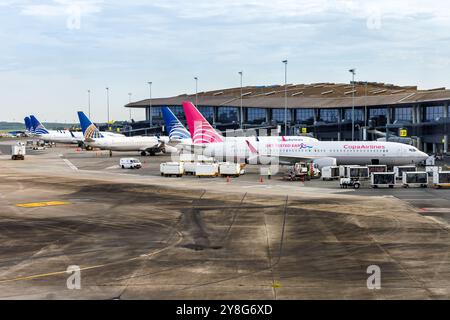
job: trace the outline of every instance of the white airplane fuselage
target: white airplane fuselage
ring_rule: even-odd
[[[49,134],[36,134],[35,136],[43,140],[56,143],[69,144],[77,144],[84,141],[84,137],[82,132],[71,132],[67,130],[48,130]],[[111,132],[99,132],[106,137],[125,137],[121,134]]]
[[[94,139],[91,141],[85,142],[85,144],[91,147],[98,148],[103,150],[120,151],[145,151],[157,148],[159,145],[159,140],[155,137],[106,137],[102,138]]]
[[[331,142],[311,141],[307,142],[295,141],[279,141],[274,143],[269,139],[259,138],[259,142],[254,138],[247,138],[246,142],[239,140],[209,145],[204,148],[204,154],[215,158],[220,161],[230,161],[230,159],[248,160],[259,156],[267,158],[273,157],[279,159],[280,163],[287,161],[292,162],[298,162],[303,160],[320,161],[320,159],[335,159],[338,165],[366,165],[370,164],[393,165],[400,165],[417,164],[427,159],[428,155],[411,146],[403,144],[390,142],[366,142],[362,141],[354,142]],[[256,149],[253,152],[250,148]]]

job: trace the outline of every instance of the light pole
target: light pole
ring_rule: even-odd
[[[198,77],[194,77],[194,79],[196,83],[196,92],[195,96],[196,98],[196,102],[195,104],[197,108],[198,106]]]
[[[88,110],[89,118],[91,118],[91,90],[86,91],[88,92]]]
[[[355,79],[356,69],[350,69],[349,72],[352,73],[352,88],[353,86],[352,93],[352,141],[354,141],[355,135]]]
[[[109,128],[110,118],[110,108],[109,91],[109,87],[106,87],[107,97],[107,122]]]
[[[130,106],[129,109],[130,123],[132,120],[132,111]],[[129,99],[129,104],[131,104],[131,101],[132,93],[128,93]]]
[[[148,82],[149,88],[149,98],[150,96],[149,105],[149,117],[150,127],[154,126],[153,125],[153,121],[152,108],[152,82]]]
[[[287,106],[288,102],[287,95],[287,72],[288,60],[285,60],[281,62],[284,63],[285,67],[285,135],[288,135],[287,130],[287,111],[288,113]]]
[[[240,126],[242,130],[243,128],[243,93],[243,71],[241,71],[239,72],[240,78]]]

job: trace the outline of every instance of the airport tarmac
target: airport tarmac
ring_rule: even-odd
[[[260,182],[256,168],[248,167],[248,174],[238,179],[232,179],[164,178],[159,176],[159,163],[169,160],[167,156],[139,157],[144,163],[144,168],[136,171],[118,169],[118,161],[122,154],[116,152],[111,159],[105,152],[79,152],[73,147],[59,147],[29,154],[25,161],[10,161],[5,143],[0,143],[0,238],[0,299],[280,299],[450,299],[450,246],[449,223],[450,194],[448,190],[416,189],[374,190],[366,188],[356,191],[341,190],[335,182],[313,181],[309,183],[287,182],[278,177]],[[81,267],[81,290],[68,290],[66,283],[69,276],[66,271],[72,264]],[[367,267],[377,265],[381,270],[381,290],[367,289]]]

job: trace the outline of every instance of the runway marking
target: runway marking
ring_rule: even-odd
[[[51,201],[49,202],[40,202],[32,203],[20,204],[16,204],[17,207],[28,208],[46,207],[55,206],[60,206],[72,204],[69,202],[55,201]]]
[[[78,171],[78,168],[72,163],[67,159],[63,159],[63,160],[72,170],[77,171]]]

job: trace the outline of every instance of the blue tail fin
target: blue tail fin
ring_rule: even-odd
[[[94,139],[103,138],[103,136],[99,131],[98,129],[84,113],[84,112],[79,111],[78,114],[79,119],[80,123],[83,133],[85,139]]]
[[[25,117],[24,119],[26,130],[31,133],[32,132],[31,127],[31,121],[29,117]]]
[[[179,140],[192,138],[189,132],[183,125],[179,120],[168,107],[163,107],[162,112],[166,127],[166,130],[169,136],[170,141],[171,140]]]
[[[41,135],[45,134],[49,134],[49,131],[39,122],[35,116],[31,115],[30,117],[32,129],[34,134]]]

